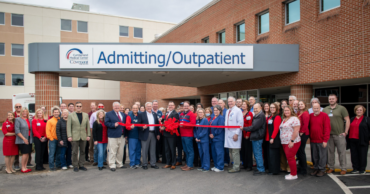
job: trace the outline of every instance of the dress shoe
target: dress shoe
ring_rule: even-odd
[[[100,171],[104,169],[102,167],[98,167],[98,168]]]
[[[345,175],[346,173],[345,169],[344,171],[343,169],[340,173],[340,175]]]
[[[113,172],[117,171],[116,170],[116,168],[111,168],[110,170]]]
[[[79,170],[76,166],[74,169],[74,172],[78,172]]]
[[[185,167],[187,168],[182,168],[182,171],[190,171],[194,169],[191,167]]]
[[[103,166],[102,168],[105,169],[107,168]]]
[[[41,168],[37,168],[34,170],[39,171],[43,171],[45,169]]]
[[[265,172],[262,172],[258,171],[253,173],[254,176],[265,175]]]
[[[87,162],[90,162],[90,160],[88,159],[84,160]]]
[[[188,166],[186,165],[184,166],[182,166],[181,169],[188,168]]]
[[[128,167],[124,166],[119,167],[122,169],[126,169]]]
[[[248,168],[250,167],[246,168],[246,171],[252,171],[252,168]]]
[[[34,167],[34,165],[30,163],[26,165],[28,166],[26,167]]]
[[[163,169],[170,168],[172,166],[170,165],[166,165],[162,167]]]
[[[159,167],[155,165],[154,166],[150,166],[152,167],[150,168],[159,169]]]
[[[143,169],[146,170],[149,168],[146,166],[142,166]]]
[[[334,172],[334,170],[332,169],[330,169],[325,172],[328,174],[330,174]]]
[[[79,170],[87,171],[88,170],[84,167],[79,167]]]
[[[163,161],[159,160],[158,159],[157,163],[161,163]]]
[[[174,165],[178,166],[182,165],[182,162],[176,162],[176,164]]]
[[[171,169],[169,170],[173,170],[176,169],[176,166],[171,166]]]
[[[91,165],[96,166],[99,164],[95,162]]]
[[[103,162],[103,165],[107,165],[107,162]]]
[[[319,170],[318,169],[318,173],[316,175],[317,177],[321,177],[325,175],[325,173],[323,171]]]
[[[315,170],[309,174],[312,176],[316,176],[319,172],[321,170]]]

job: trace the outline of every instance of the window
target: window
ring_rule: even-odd
[[[5,85],[5,74],[0,74],[0,85]]]
[[[121,36],[125,36],[128,37],[129,35],[129,27],[127,26],[118,26],[120,27],[119,31],[120,30],[119,34],[120,33],[119,35]]]
[[[5,44],[4,43],[0,43],[0,55],[5,55]]]
[[[61,77],[61,87],[72,87],[72,78],[70,77]]]
[[[340,0],[320,0],[320,2],[321,12],[322,12],[335,8],[340,6]]]
[[[286,24],[288,24],[293,23],[300,20],[300,0],[295,0],[293,1],[289,1],[291,2],[286,3]]]
[[[225,31],[221,32],[219,32],[218,35],[218,39],[219,43],[225,43]]]
[[[72,31],[71,20],[69,20],[61,19],[61,30],[64,31]]]
[[[209,43],[209,37],[205,37],[207,38],[202,39],[202,43]]]
[[[86,78],[78,78],[78,87],[88,87],[88,79]]]
[[[143,29],[141,28],[134,28],[134,38],[143,38]]]
[[[15,26],[23,26],[23,15],[21,14],[12,14],[11,22],[12,24],[10,25]]]
[[[329,103],[328,100],[329,95],[331,94],[335,94],[338,98],[338,103],[340,102],[340,98],[341,98],[339,95],[339,87],[335,87],[333,88],[325,88],[315,89],[315,97],[317,97],[322,105],[323,107],[323,103],[325,105]]]
[[[32,103],[28,104],[28,109],[30,113],[35,113],[35,103]]]
[[[24,75],[22,74],[12,74],[12,85],[15,86],[24,86]]]
[[[77,21],[77,31],[80,32],[87,33],[88,31],[88,23],[83,21]]]
[[[0,25],[4,25],[5,23],[5,16],[4,12],[0,12]]]
[[[341,103],[354,103],[367,102],[367,85],[354,85],[352,86],[345,86],[341,87]]]
[[[22,44],[12,44],[12,56],[24,56],[24,47],[23,49],[24,45]]]
[[[269,32],[269,12],[265,12],[267,13],[264,13],[258,16],[259,18],[259,34],[263,34],[264,33]]]
[[[237,30],[237,42],[239,42],[245,40],[245,23],[241,24],[240,24],[236,26]]]

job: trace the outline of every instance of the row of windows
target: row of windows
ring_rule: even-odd
[[[286,1],[285,6],[285,24],[287,25],[295,22],[300,21],[300,0],[289,0],[291,1]],[[270,23],[269,22],[269,12],[267,9],[266,11],[262,12],[257,15],[258,19],[258,34],[263,34],[269,32]],[[340,6],[340,0],[320,0],[320,11],[323,12],[336,8]],[[236,42],[244,41],[245,39],[245,23],[243,22],[235,25],[236,27]],[[225,30],[223,30],[217,33],[218,39],[218,43],[225,43]],[[202,39],[203,44],[204,43],[209,43],[209,37]]]
[[[22,14],[11,14],[11,25],[14,26],[20,26],[20,27],[24,26],[24,19]],[[77,21],[77,32],[84,33],[88,33],[88,22],[82,21]],[[65,19],[61,19],[61,30],[64,31],[72,31],[72,21],[70,20]],[[129,27],[127,26],[119,26],[119,36],[123,36],[128,37],[129,35]],[[143,29],[141,28],[134,27],[134,38],[143,38]],[[4,25],[5,23],[5,13],[1,12],[0,13],[0,25]]]
[[[11,44],[11,55],[14,56],[24,56],[24,45],[22,44]],[[4,56],[5,54],[5,43],[0,43],[0,56]]]
[[[24,86],[24,74],[12,74],[12,86]],[[61,77],[61,87],[72,87],[72,78],[70,77]],[[78,78],[78,87],[88,87],[88,79],[86,78]],[[5,85],[5,75],[4,73],[0,73],[0,86]]]
[[[24,75],[22,74],[12,74],[12,86],[24,86]],[[0,72],[0,86],[3,85],[5,85],[5,74],[1,74]]]
[[[72,77],[61,77],[61,87],[72,87]],[[78,87],[88,87],[88,78],[78,78]]]

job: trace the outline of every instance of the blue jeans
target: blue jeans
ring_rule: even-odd
[[[211,169],[210,168],[210,159],[209,148],[209,144],[208,142],[206,143],[197,143],[198,145],[199,154],[201,161],[201,168],[207,170]]]
[[[220,170],[224,170],[224,149],[224,141],[216,141],[218,142],[213,142],[211,143],[212,153],[212,158],[214,162],[214,166],[218,169]]]
[[[96,145],[98,152],[97,150],[98,154],[98,167],[103,167],[103,162],[106,160],[107,156],[106,147],[107,149],[107,143],[99,143]]]
[[[60,160],[61,164],[61,167],[66,167],[71,165],[72,164],[71,157],[71,143],[69,142],[67,142],[67,147],[59,147],[60,152],[59,155]]]
[[[130,166],[138,165],[140,164],[141,152],[141,141],[138,139],[133,138],[129,138],[128,141],[129,156],[130,162]]]
[[[193,167],[194,158],[193,141],[193,137],[181,137],[183,149],[186,156],[186,165],[189,167]]]
[[[60,152],[60,150],[58,146],[58,140],[49,141],[49,168],[56,168],[54,167],[60,168],[61,166],[60,157],[58,157]],[[54,166],[54,162],[55,160],[55,165],[57,166]]]
[[[230,159],[229,148],[224,148],[224,163],[226,164],[230,164]]]
[[[97,162],[98,160],[98,149],[97,145],[94,145],[94,157],[93,155],[94,159],[94,162]],[[105,163],[106,159],[106,157],[104,160]]]
[[[256,160],[257,166],[257,170],[261,172],[265,172],[264,162],[263,159],[262,152],[262,148],[263,138],[262,140],[252,141],[251,140],[253,149],[254,156]]]

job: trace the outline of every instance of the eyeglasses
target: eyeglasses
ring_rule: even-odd
[[[79,108],[83,106],[75,106]]]
[[[22,106],[15,106],[15,108],[22,108]]]

